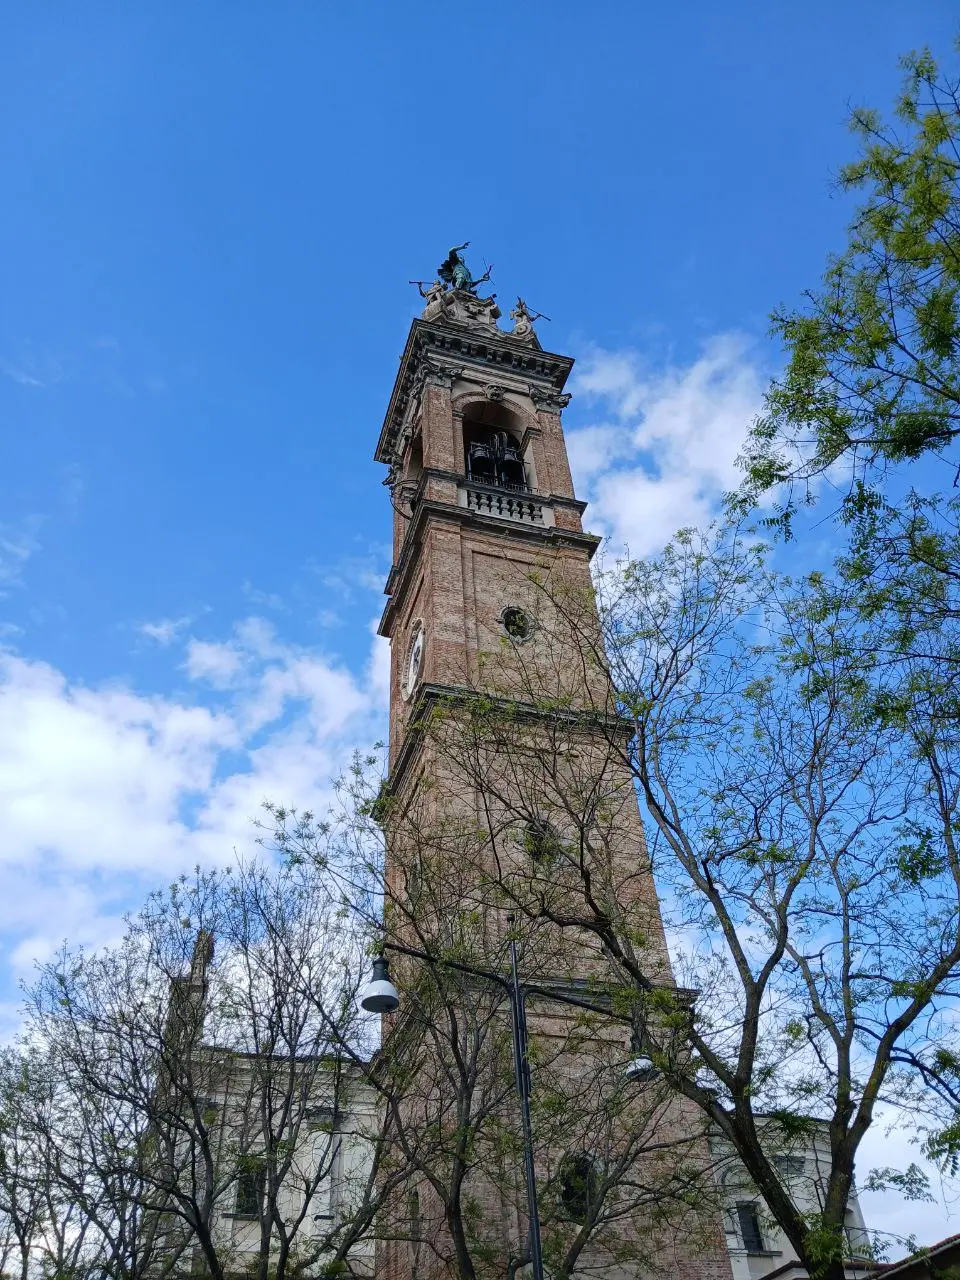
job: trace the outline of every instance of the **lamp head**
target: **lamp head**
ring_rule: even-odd
[[[657,1078],[660,1073],[650,1058],[643,1056],[638,1056],[630,1061],[624,1069],[624,1075],[627,1080],[637,1083],[647,1083]]]
[[[392,1013],[399,1007],[400,1002],[397,990],[390,978],[388,960],[383,954],[374,958],[371,979],[364,989],[360,1002],[361,1006],[365,1011],[373,1013]]]

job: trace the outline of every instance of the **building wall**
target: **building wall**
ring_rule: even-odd
[[[294,1244],[298,1252],[313,1253],[320,1241],[351,1216],[369,1181],[373,1141],[380,1130],[376,1097],[367,1085],[357,1080],[336,1097],[323,1084],[323,1074],[318,1074],[308,1099],[301,1099],[291,1108],[297,1116],[305,1112],[290,1168],[279,1190],[276,1206],[288,1232],[299,1222]],[[250,1167],[261,1147],[250,1116],[256,1114],[257,1085],[248,1070],[231,1071],[229,1081],[212,1093],[210,1102],[218,1114],[219,1149],[216,1156],[223,1169],[222,1181],[229,1179],[231,1158],[235,1175]],[[244,1272],[259,1255],[261,1244],[260,1218],[237,1212],[240,1183],[237,1177],[227,1185],[214,1210],[213,1233],[224,1255],[230,1258],[230,1271]],[[375,1246],[372,1236],[360,1241],[350,1253],[352,1267],[361,1274],[373,1273]],[[327,1253],[320,1253],[309,1274],[321,1274]]]
[[[723,1139],[713,1138],[710,1145],[718,1162],[718,1176],[725,1205],[725,1234],[735,1280],[761,1280],[775,1271],[787,1280],[806,1275],[789,1241],[773,1219],[764,1199]],[[795,1202],[805,1213],[821,1210],[830,1163],[828,1139],[826,1133],[816,1133],[786,1153],[772,1157],[786,1179]],[[847,1242],[851,1264],[848,1270],[850,1275],[864,1274],[873,1269],[870,1241],[855,1188],[850,1197],[847,1219]],[[763,1247],[746,1247],[752,1242],[745,1240],[737,1205],[753,1206]]]

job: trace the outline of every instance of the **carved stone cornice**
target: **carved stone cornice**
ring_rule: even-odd
[[[410,401],[432,377],[447,379],[452,376],[472,375],[481,383],[506,386],[517,378],[529,389],[535,388],[538,394],[559,396],[573,366],[573,359],[519,344],[502,332],[479,333],[417,319],[413,321],[376,449],[375,459],[389,465],[393,460]],[[501,373],[510,375],[502,384],[496,375]],[[427,372],[421,371],[426,361]]]
[[[450,390],[455,382],[463,373],[463,368],[434,359],[426,356],[420,363],[411,381],[408,403],[412,403],[421,396],[425,387],[431,385]]]
[[[390,793],[396,795],[402,790],[404,778],[411,764],[419,754],[423,743],[423,731],[432,710],[439,704],[459,704],[468,709],[470,703],[482,700],[485,714],[495,713],[499,705],[509,717],[511,724],[521,720],[562,725],[571,732],[593,734],[610,739],[628,739],[634,732],[633,721],[616,711],[587,706],[580,708],[559,708],[472,689],[466,686],[423,682],[415,693],[404,730],[404,737],[386,783]]]
[[[464,371],[462,366],[456,366],[443,363],[439,361],[427,358],[423,363],[423,380],[425,384],[437,386],[448,390],[452,389],[453,384],[461,377]]]
[[[536,408],[551,412],[558,413],[567,407],[572,396],[568,393],[562,393],[552,389],[548,389],[530,383],[528,388],[530,397]]]

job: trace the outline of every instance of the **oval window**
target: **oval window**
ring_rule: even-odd
[[[529,616],[520,608],[516,606],[508,606],[501,614],[502,625],[508,636],[515,640],[520,641],[528,639],[533,629]]]

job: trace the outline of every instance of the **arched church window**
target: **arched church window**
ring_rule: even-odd
[[[544,863],[554,861],[561,852],[562,845],[558,833],[550,823],[541,818],[536,818],[525,825],[523,840],[525,850],[535,863]]]
[[[565,1155],[561,1162],[559,1177],[559,1194],[561,1203],[569,1218],[576,1222],[582,1223],[586,1221],[597,1202],[599,1195],[599,1178],[594,1160],[587,1153]]]

